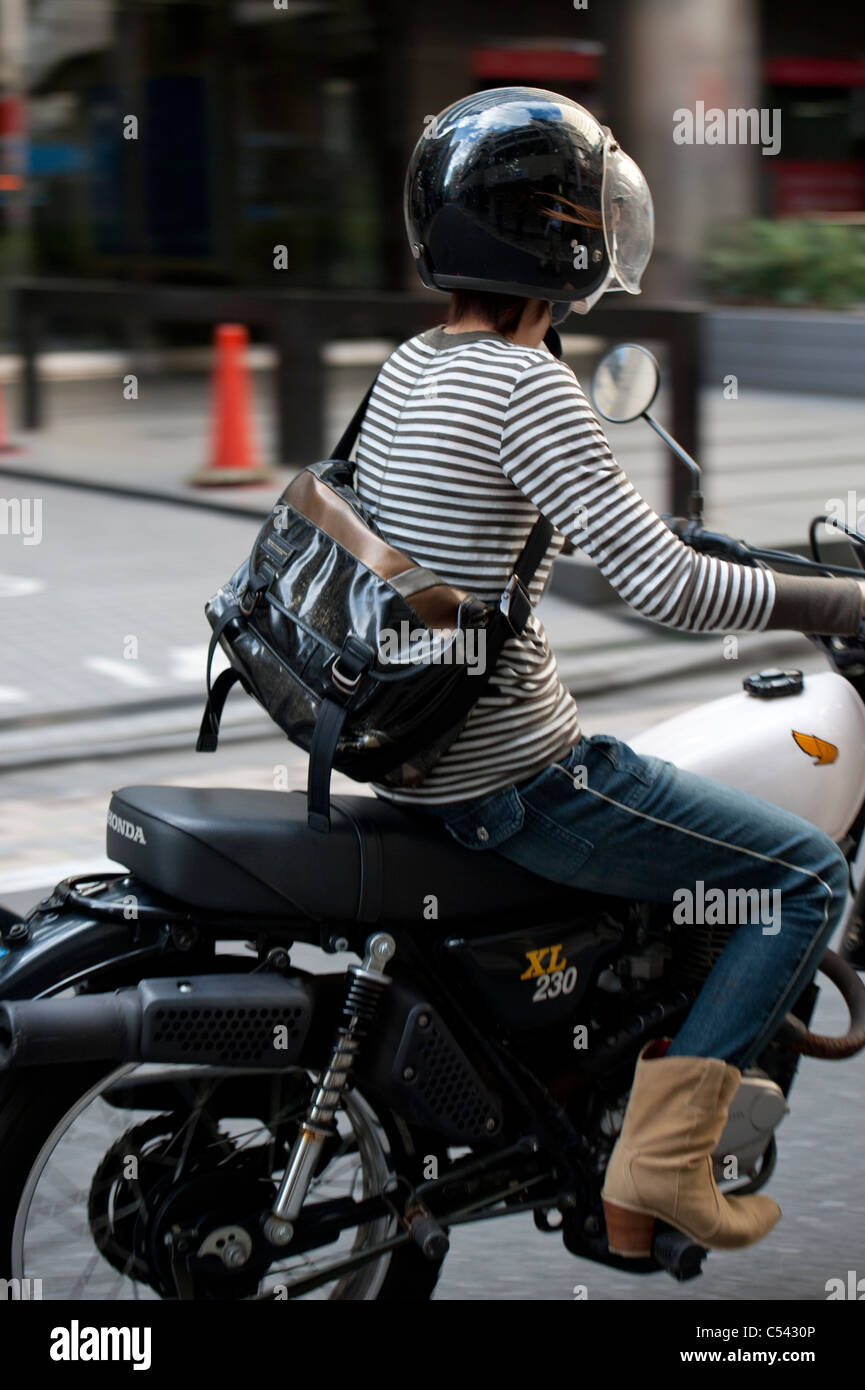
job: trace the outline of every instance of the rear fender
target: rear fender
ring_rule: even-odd
[[[213,957],[214,939],[199,931],[178,905],[170,903],[128,875],[69,879],[58,884],[50,897],[36,906],[18,926],[5,921],[0,946],[0,1000],[37,999],[86,980],[96,980],[123,966],[127,982],[131,964],[140,975],[217,968],[232,957]]]

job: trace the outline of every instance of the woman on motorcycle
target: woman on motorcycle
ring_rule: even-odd
[[[859,631],[864,591],[856,580],[795,578],[698,554],[677,538],[635,490],[614,457],[572,371],[543,346],[549,327],[572,310],[585,314],[605,291],[616,288],[636,294],[653,245],[653,206],[645,179],[606,129],[578,104],[547,92],[518,88],[481,92],[449,107],[419,141],[406,176],[406,216],[410,242],[423,283],[452,293],[448,323],[404,342],[382,368],[367,410],[357,452],[359,494],[387,540],[448,583],[490,599],[499,596],[539,512],[556,528],[529,595],[537,603],[565,538],[586,552],[626,602],[648,618],[674,629],[721,633],[778,628],[847,635]],[[715,1185],[711,1158],[743,1069],[753,1063],[810,980],[845,906],[848,870],[837,846],[814,825],[756,798],[635,751],[611,736],[583,737],[574,700],[561,681],[541,623],[533,615],[523,633],[508,640],[492,679],[460,734],[419,788],[376,791],[439,818],[458,841],[478,852],[496,851],[545,878],[579,888],[647,901],[670,902],[677,889],[690,888],[780,891],[781,919],[737,924],[676,1037],[649,1044],[639,1059],[624,1124],[608,1167],[603,1195],[610,1249],[635,1258],[650,1254],[654,1219],[659,1217],[707,1247],[739,1247],[763,1238],[781,1214],[768,1196],[725,1197]]]

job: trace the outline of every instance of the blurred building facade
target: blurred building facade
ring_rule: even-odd
[[[692,294],[694,252],[711,222],[757,215],[865,218],[865,9],[837,0],[739,0],[500,0],[440,0],[434,5],[393,0],[0,0],[0,253],[4,267],[46,275],[339,289],[416,287],[401,220],[402,179],[409,154],[429,117],[470,90],[515,84],[550,88],[576,98],[607,122],[646,171],[656,199],[659,247],[648,290],[668,298]],[[673,111],[703,101],[706,107],[755,107],[781,111],[780,152],[767,157],[756,147],[684,148],[673,143]],[[273,247],[286,247],[276,269]]]

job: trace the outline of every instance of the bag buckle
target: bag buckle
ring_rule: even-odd
[[[518,634],[522,632],[532,611],[530,595],[516,574],[513,572],[501,596],[499,607],[514,632]]]
[[[375,654],[368,645],[352,634],[345,641],[343,648],[335,658],[330,668],[330,673],[333,683],[342,694],[349,697],[354,694],[364,674],[368,672],[374,660]]]
[[[244,616],[249,617],[254,610],[258,602],[261,591],[248,588],[238,601],[238,605]]]
[[[340,671],[339,664],[340,657],[338,656],[334,661],[331,667],[330,674],[333,682],[343,693],[351,695],[357,687],[363,674],[363,670],[358,670],[355,676],[352,678]]]

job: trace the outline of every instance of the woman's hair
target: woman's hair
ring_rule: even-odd
[[[482,291],[457,289],[452,292],[447,323],[452,325],[465,317],[483,319],[498,333],[506,335],[514,331],[518,326],[528,299],[523,297],[508,294]],[[535,300],[535,314],[529,323],[539,323],[546,306],[546,300]]]

